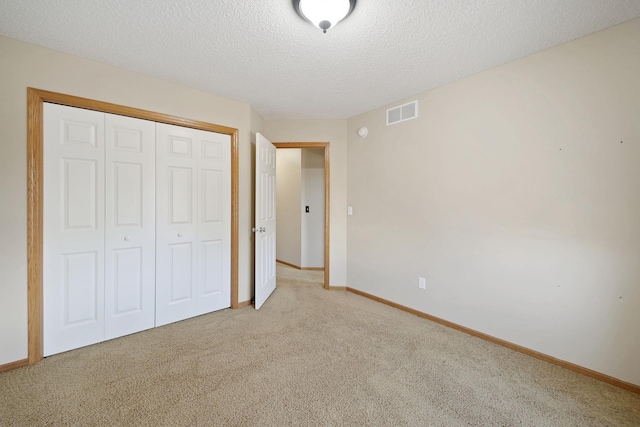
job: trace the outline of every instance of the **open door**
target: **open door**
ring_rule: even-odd
[[[256,133],[256,168],[255,175],[256,179],[255,194],[255,215],[256,223],[253,231],[255,235],[255,308],[259,309],[276,288],[276,150],[275,146],[259,133]]]

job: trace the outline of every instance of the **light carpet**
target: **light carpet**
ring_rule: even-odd
[[[122,425],[155,426],[202,425],[271,426],[298,425],[441,426],[640,426],[640,400],[639,396],[347,292],[322,290],[322,272],[302,272],[279,264],[277,290],[258,312],[251,307],[221,311],[47,358],[38,364],[0,374],[0,426]]]

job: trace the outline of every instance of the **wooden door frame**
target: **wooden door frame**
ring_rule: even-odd
[[[33,364],[43,360],[43,217],[43,103],[46,102],[125,116],[162,123],[229,135],[231,139],[231,250],[230,258],[231,308],[238,308],[238,259],[239,199],[239,177],[238,173],[239,155],[238,129],[110,103],[32,88],[27,88],[28,129],[27,138],[27,172],[28,176],[27,189],[27,257],[28,279],[28,364]]]
[[[330,290],[330,227],[330,154],[329,150],[330,144],[327,142],[274,142],[273,145],[278,149],[291,149],[295,148],[302,149],[324,149],[324,289]]]

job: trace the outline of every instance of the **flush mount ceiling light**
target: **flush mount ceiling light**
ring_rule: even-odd
[[[325,34],[328,28],[334,27],[339,22],[345,18],[351,13],[355,6],[356,0],[293,0],[293,6],[297,13],[304,19],[310,22],[322,30]]]

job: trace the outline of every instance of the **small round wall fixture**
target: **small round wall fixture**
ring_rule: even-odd
[[[368,134],[368,129],[366,127],[362,127],[358,129],[358,134],[361,138],[365,138]]]
[[[294,8],[300,17],[321,29],[326,33],[328,29],[333,27],[349,15],[353,10],[357,0],[293,0],[293,4]]]

